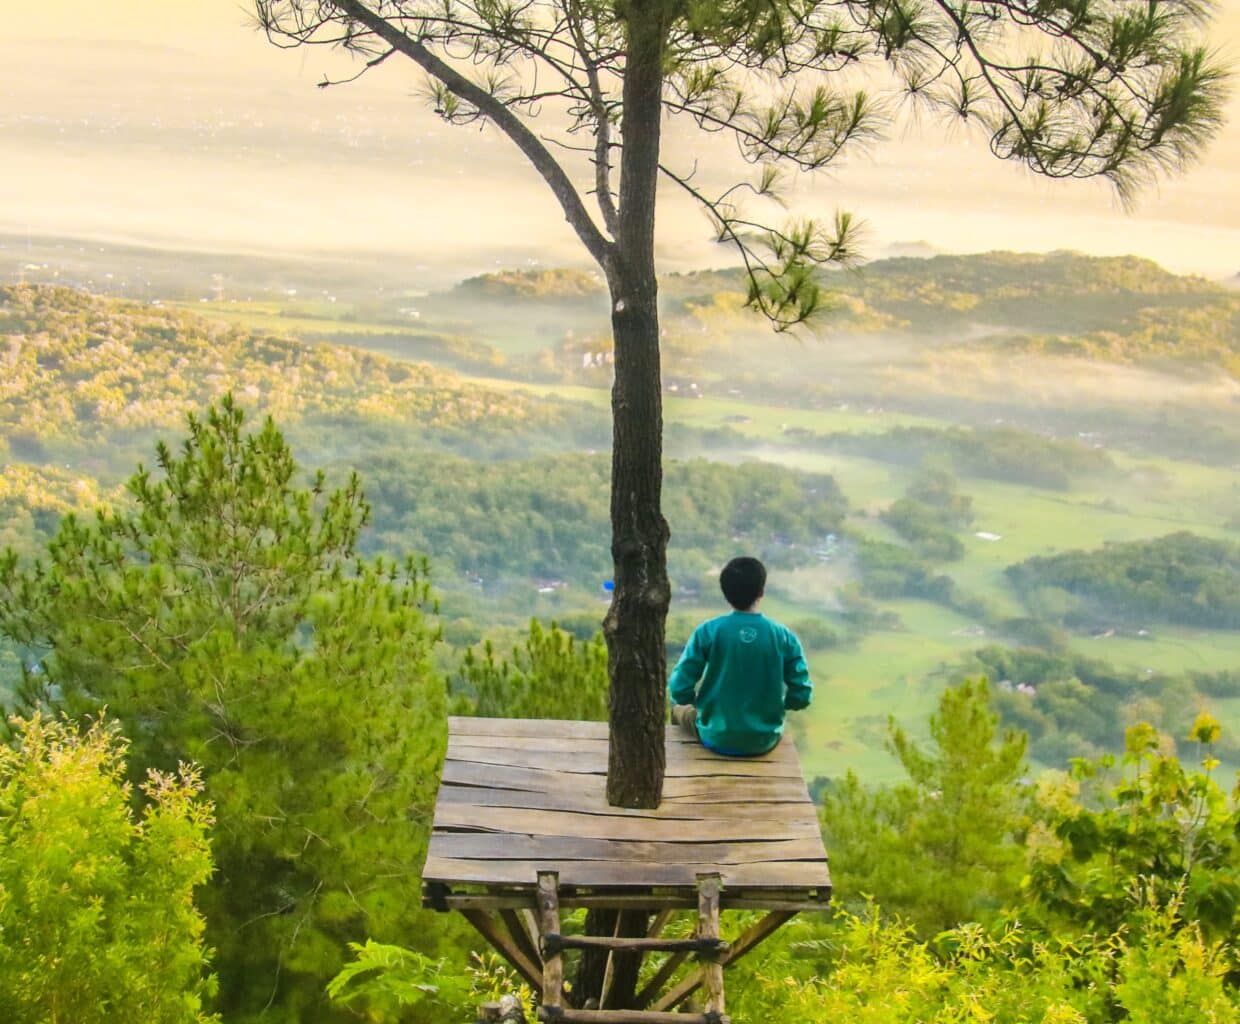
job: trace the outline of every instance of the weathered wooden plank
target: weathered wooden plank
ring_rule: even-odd
[[[708,800],[719,799],[780,802],[796,801],[810,804],[808,790],[802,778],[779,777],[775,778],[753,777],[740,778],[725,777],[698,779],[690,778],[675,780],[673,791],[664,793],[664,801],[670,801],[699,799]]]
[[[458,804],[529,809],[556,810],[658,820],[691,820],[703,818],[732,818],[781,820],[790,816],[805,817],[806,802],[791,801],[779,803],[762,801],[745,801],[738,791],[731,800],[698,803],[687,800],[665,801],[658,809],[638,809],[614,807],[608,804],[603,793],[573,792],[541,793],[474,787],[445,786],[440,789],[438,801],[441,805]]]
[[[786,889],[791,886],[815,889],[830,883],[826,865],[811,861],[778,862],[738,865],[699,863],[660,864],[656,863],[554,860],[517,861],[463,860],[429,856],[423,871],[424,881],[458,884],[528,885],[542,871],[558,871],[561,886],[604,887],[622,887],[693,886],[698,873],[709,872],[720,874],[725,885],[749,889]]]
[[[585,787],[605,792],[605,780],[603,776],[567,775],[553,770],[524,768],[466,761],[445,760],[440,782],[446,784],[469,785],[543,792],[553,792],[567,790],[578,791]]]
[[[820,836],[806,839],[727,843],[655,842],[557,836],[537,836],[490,833],[439,832],[432,835],[429,848],[432,855],[458,859],[522,860],[555,859],[665,862],[678,860],[735,864],[804,860],[826,861],[826,853]]]
[[[449,736],[504,737],[552,737],[607,740],[609,731],[607,723],[551,719],[484,718],[452,715],[449,719]],[[665,729],[665,740],[668,746],[695,746],[694,741],[686,737],[678,727],[668,724]],[[795,750],[795,743],[790,736],[784,735],[777,750]]]
[[[532,835],[566,835],[586,838],[625,839],[668,842],[715,842],[813,838],[821,835],[816,817],[803,813],[791,813],[778,819],[739,820],[723,818],[685,820],[663,819],[441,803],[436,808],[433,827],[437,830],[447,828]]]
[[[448,760],[582,774],[606,774],[606,759],[591,753],[577,752],[549,752],[534,750],[513,750],[457,743],[449,748]],[[734,776],[780,778],[801,778],[799,765],[791,761],[756,760],[713,756],[703,759],[668,759],[666,777],[697,777]]]
[[[604,757],[610,743],[607,737],[546,735],[511,736],[495,734],[474,735],[453,733],[449,737],[449,748],[458,744],[504,749],[525,750],[529,749],[602,753]]]
[[[608,726],[606,722],[579,721],[552,719],[527,719],[450,716],[448,720],[449,735],[550,736],[608,738]]]
[[[604,775],[606,771],[606,758],[584,751],[568,752],[510,751],[503,748],[469,745],[458,742],[451,745],[447,760],[453,761],[514,767],[533,768],[563,773]]]
[[[461,747],[484,747],[492,749],[582,753],[606,758],[609,745],[607,738],[546,736],[453,735],[449,738],[448,757],[454,756],[454,751]],[[797,761],[795,749],[781,744],[768,753],[751,757],[728,757],[715,753],[692,741],[668,742],[666,746],[668,760],[684,759],[695,760],[749,760],[767,762],[791,763]]]
[[[616,891],[572,890],[562,896],[558,904],[565,910],[613,910],[628,907],[649,911],[664,910],[693,910],[697,905],[697,896],[693,894],[693,886],[661,886],[646,893],[632,890]],[[720,898],[720,905],[725,910],[787,911],[791,914],[820,914],[828,908],[826,897],[817,895],[828,890],[805,889],[798,900],[785,899],[784,890],[758,889],[746,894],[744,890],[737,890],[739,895],[730,894],[726,890]],[[443,897],[443,905],[450,910],[499,910],[505,907],[524,909],[537,904],[537,894],[532,885],[526,885],[523,889],[519,886],[497,886],[495,893],[454,893]],[[424,895],[422,905],[433,911],[439,904]]]
[[[605,775],[567,774],[547,768],[525,768],[483,763],[449,760],[443,765],[442,784],[535,792],[564,792],[600,794],[600,799],[605,799]],[[688,799],[706,794],[733,800],[759,800],[776,796],[782,801],[798,797],[808,805],[809,800],[804,781],[799,777],[748,776],[669,777],[664,780],[664,800]]]
[[[736,761],[751,761],[763,763],[773,762],[797,765],[799,774],[799,759],[794,745],[790,742],[782,742],[766,753],[752,756],[733,756],[718,754],[693,741],[670,742],[665,745],[669,760],[680,758],[713,759],[729,762]]]

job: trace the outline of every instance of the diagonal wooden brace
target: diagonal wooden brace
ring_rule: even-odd
[[[514,939],[502,928],[497,920],[485,911],[475,910],[466,910],[461,913],[494,949],[501,954],[526,982],[536,989],[540,987],[542,982],[542,974],[536,961],[527,957]]]
[[[718,966],[723,967],[734,962],[773,934],[785,923],[795,915],[796,911],[773,911],[758,921],[732,942],[731,948]],[[690,973],[679,983],[651,1004],[651,1010],[669,1011],[676,1007],[701,986],[705,979],[705,968]]]

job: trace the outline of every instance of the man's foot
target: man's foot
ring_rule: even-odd
[[[696,727],[696,707],[692,705],[672,705],[672,722],[677,726],[687,735],[695,740],[699,739]]]

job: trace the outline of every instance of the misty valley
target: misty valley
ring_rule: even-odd
[[[826,277],[832,308],[815,333],[774,334],[745,309],[741,275],[727,270],[662,278],[668,562],[674,593],[667,638],[673,660],[696,622],[720,610],[717,570],[733,554],[757,554],[771,569],[767,609],[801,636],[820,695],[810,711],[793,719],[803,765],[821,794],[851,769],[870,782],[894,779],[898,766],[887,741],[889,716],[919,736],[947,684],[985,675],[1004,723],[1028,731],[1035,767],[1122,749],[1125,727],[1145,720],[1175,739],[1206,709],[1225,726],[1216,750],[1228,769],[1240,764],[1240,290],[1166,272],[1145,260],[998,253],[884,260]],[[227,262],[211,255],[51,242],[25,255],[24,283],[0,288],[0,540],[26,565],[55,533],[62,516],[131,502],[123,482],[152,459],[157,438],[178,445],[185,419],[231,392],[252,427],[270,415],[288,438],[307,481],[318,468],[337,486],[355,470],[372,512],[358,543],[364,553],[427,559],[443,635],[433,654],[461,698],[476,695],[478,680],[460,661],[520,645],[533,618],[590,643],[607,608],[610,348],[605,290],[596,276],[573,270],[500,271],[425,293],[398,266],[360,258],[351,269],[267,256]],[[39,669],[40,649],[8,641],[0,655],[0,685],[12,695]]]

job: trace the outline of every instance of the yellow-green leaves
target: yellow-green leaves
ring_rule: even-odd
[[[68,723],[37,716],[14,722],[14,746],[0,746],[0,1006],[5,1024],[142,1022],[146,1024],[207,1024],[218,1020],[206,1008],[216,983],[207,973],[208,952],[203,943],[204,921],[195,904],[195,893],[213,873],[207,836],[213,820],[197,769],[184,765],[174,772],[148,774],[138,801],[125,777],[127,746],[114,722],[96,721],[81,732]]]
[[[1207,712],[1203,711],[1198,714],[1190,731],[1188,738],[1197,742],[1205,744],[1211,744],[1217,741],[1221,733],[1220,722]]]

